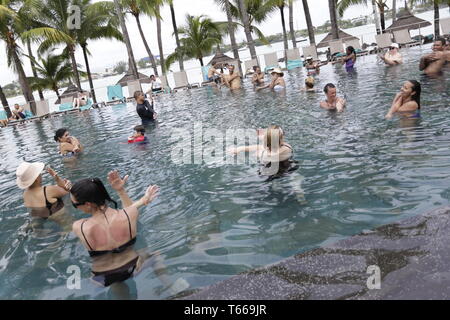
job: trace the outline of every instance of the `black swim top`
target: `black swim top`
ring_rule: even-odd
[[[90,249],[89,254],[92,257],[94,257],[102,255],[109,253],[120,253],[122,252],[129,247],[135,244],[136,240],[136,237],[133,238],[132,235],[130,218],[129,217],[125,210],[123,208],[123,211],[127,217],[129,224],[129,226],[130,240],[126,243],[122,245],[117,248],[110,250],[105,250],[97,251],[93,250],[86,238],[84,233],[83,230],[83,226],[86,221],[85,219],[81,225],[81,231],[84,238],[86,242]]]
[[[43,217],[50,216],[62,209],[64,207],[64,203],[62,199],[57,197],[57,201],[54,203],[50,203],[47,198],[46,193],[46,187],[43,187],[44,194],[46,206],[45,207],[37,208],[31,208],[31,214],[32,216],[36,216]]]
[[[288,172],[296,170],[299,166],[297,161],[293,160],[293,157],[294,153],[292,147],[286,144],[282,144],[281,146],[284,146],[292,150],[291,156],[288,159],[278,162],[278,169],[277,173],[269,175],[265,174],[264,173],[264,169],[270,169],[272,165],[272,162],[268,162],[263,164],[263,168],[259,172],[260,175],[267,175],[269,180],[272,180],[281,176],[285,173]]]

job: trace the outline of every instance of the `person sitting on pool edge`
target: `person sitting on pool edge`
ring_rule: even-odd
[[[420,106],[421,84],[414,80],[409,80],[404,83],[399,93],[397,93],[392,103],[392,105],[389,111],[384,118],[391,119],[395,113],[402,115],[409,118],[420,118]]]
[[[232,90],[239,89],[241,88],[241,79],[240,75],[238,71],[235,71],[235,66],[233,65],[228,65],[229,74],[228,75],[224,75],[222,76],[223,82],[223,84]]]
[[[46,164],[39,162],[32,163],[24,162],[19,165],[16,171],[17,180],[16,181],[19,188],[23,190],[23,198],[25,207],[28,208],[32,217],[48,218],[54,215],[61,213],[64,208],[64,203],[62,198],[69,193],[68,188],[67,180],[60,178],[56,172],[49,167],[45,170],[54,178],[56,185],[42,186],[42,173]]]
[[[70,136],[68,130],[65,128],[61,128],[56,131],[54,138],[55,141],[59,143],[59,151],[62,156],[65,157],[69,158],[74,156],[82,152],[83,151],[83,147],[80,143],[76,137]]]
[[[379,57],[384,61],[386,65],[391,66],[397,65],[403,63],[403,58],[400,52],[399,51],[399,45],[396,43],[392,43],[388,51],[383,55]]]
[[[259,86],[264,85],[264,80],[265,76],[260,67],[258,66],[254,66],[253,68],[254,72],[252,76],[252,83],[255,87]]]
[[[315,82],[314,78],[310,76],[305,79],[305,88],[302,88],[301,91],[316,93],[316,89],[314,87]]]
[[[424,56],[421,58],[419,68],[420,71],[424,71],[425,74],[429,75],[433,75],[440,74],[443,68],[450,60],[450,51],[446,51],[446,42],[445,38],[438,37],[434,42],[432,48],[432,53]]]
[[[83,106],[87,105],[88,101],[88,93],[82,90],[80,90],[76,98],[74,98],[73,103],[73,108],[79,108],[82,106]]]
[[[280,68],[276,68],[271,71],[272,81],[268,84],[264,86],[256,88],[257,92],[264,89],[269,88],[276,91],[283,90],[286,88],[286,84],[284,78],[284,74],[281,70]]]
[[[10,119],[8,120],[13,121],[24,119],[26,119],[24,112],[25,111],[23,107],[16,103],[13,110],[11,110],[12,115]]]
[[[136,110],[140,118],[141,118],[142,124],[144,126],[148,125],[153,122],[157,118],[157,114],[154,110],[153,105],[153,100],[151,105],[148,100],[145,99],[145,94],[141,91],[136,91],[134,94],[134,98],[136,101]]]
[[[146,143],[148,140],[146,136],[145,138],[145,127],[141,125],[137,125],[139,126],[134,127],[134,134],[130,137],[128,138],[128,142],[129,144],[134,143]]]
[[[324,91],[326,95],[327,99],[323,101],[320,103],[320,107],[332,111],[343,112],[346,105],[346,101],[343,98],[337,97],[337,91],[335,85],[331,83],[329,83],[324,87]]]

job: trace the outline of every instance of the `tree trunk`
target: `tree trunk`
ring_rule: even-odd
[[[77,67],[77,64],[75,56],[75,50],[74,45],[70,44],[67,45],[71,61],[72,68],[74,75],[75,84],[78,88],[80,91],[81,89],[80,79]]]
[[[384,5],[383,3],[379,3],[380,18],[381,26],[381,32],[384,33],[385,29],[385,18],[384,9]]]
[[[86,49],[87,44],[82,44],[84,45],[81,45],[84,57],[89,84],[90,85],[91,95],[94,103],[97,103],[95,92],[93,84],[92,77],[89,64],[87,53],[87,47]]]
[[[245,0],[238,0],[239,6],[239,11],[241,12],[241,16],[244,27],[244,31],[246,36],[247,42],[247,44],[249,48],[252,60],[253,59],[257,59],[256,51],[253,38],[251,32],[251,31],[247,9],[245,2]]]
[[[31,43],[30,39],[27,39],[27,43],[28,55],[30,59],[30,62],[32,70],[33,75],[36,79],[38,77],[34,62],[34,57],[31,48]],[[38,89],[38,93],[40,100],[44,100],[45,99],[43,95],[43,93],[41,89]]]
[[[303,7],[305,15],[306,22],[308,31],[309,40],[311,45],[315,45],[315,39],[314,28],[312,22],[308,4],[307,0],[302,0]]]
[[[280,10],[282,26],[283,34],[284,49],[287,50],[288,48],[288,42],[286,26],[285,21],[284,10],[284,6],[280,6],[279,8]]]
[[[440,17],[439,8],[439,4],[438,0],[434,0],[434,25],[435,39],[440,36],[440,28],[439,23]]]
[[[5,111],[8,119],[12,117],[12,114],[9,107],[7,99],[3,91],[1,85],[0,87],[0,100]]]
[[[297,48],[296,35],[295,36],[294,19],[293,0],[291,0],[289,4],[289,20],[291,39],[293,44],[293,48]]]
[[[336,4],[335,0],[328,0],[329,6],[330,17],[331,27],[331,31],[333,39],[339,39],[339,34],[337,20],[336,8]]]
[[[232,48],[234,58],[238,61],[240,61],[239,53],[236,41],[235,34],[233,28],[233,24],[231,12],[230,8],[230,4],[229,0],[225,0],[225,5],[227,17],[228,25],[228,29],[230,36],[230,40]],[[241,75],[243,75],[242,70],[241,64],[239,63],[238,62],[239,67],[239,71]]]
[[[203,58],[201,57],[199,58],[198,58],[200,62],[202,68],[204,65]]]
[[[114,0],[115,7],[117,16],[119,17],[122,33],[127,49],[127,51],[130,63],[129,68],[133,73],[135,79],[138,79],[138,73],[132,48],[127,29],[120,4],[119,5],[119,0]]]
[[[23,94],[26,100],[27,101],[25,102],[30,104],[30,108],[33,114],[36,114],[36,106],[34,97],[31,89],[28,82],[22,65],[19,56],[17,55],[16,48],[11,48],[12,56],[16,70],[18,74],[19,80],[19,82],[21,86]]]
[[[177,48],[178,52],[180,48],[181,47],[179,37],[176,20],[175,13],[174,9],[173,2],[170,2],[170,6],[172,21],[175,37]],[[184,71],[184,65],[183,56],[180,56],[178,60],[179,62],[179,66],[181,71]]]
[[[157,30],[157,34],[158,42],[160,57],[160,63],[163,76],[164,75],[166,74],[166,69],[164,56],[162,40],[161,31],[161,19],[158,17],[160,14],[160,7],[158,6],[156,10],[158,16],[156,18]]]
[[[143,31],[140,21],[139,15],[135,15],[135,17],[140,35],[143,42],[145,48],[149,57],[155,75],[158,76],[158,71],[156,61],[153,54],[152,53],[144,34]]]
[[[374,18],[375,22],[376,30],[377,34],[381,34],[381,30],[379,18],[377,10],[377,6],[375,0],[372,0],[372,5]]]
[[[391,22],[395,22],[396,20],[396,4],[397,0],[393,0],[392,9],[392,13],[393,21]]]

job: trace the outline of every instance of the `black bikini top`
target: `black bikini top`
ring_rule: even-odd
[[[46,191],[46,187],[43,187],[44,194],[45,200],[45,207],[36,208],[32,208],[31,210],[31,214],[32,216],[36,216],[43,217],[47,215],[50,216],[62,209],[64,207],[64,203],[62,199],[57,197],[57,201],[54,203],[50,203],[47,198]]]
[[[129,224],[129,226],[130,240],[117,248],[110,250],[106,250],[96,251],[92,249],[92,248],[87,240],[83,231],[83,226],[86,221],[85,219],[81,225],[81,231],[84,238],[86,242],[90,249],[89,254],[92,257],[94,257],[102,255],[109,253],[120,253],[124,251],[129,247],[135,244],[136,240],[136,237],[133,238],[132,235],[130,218],[129,217],[125,210],[123,208],[123,211],[127,217]]]

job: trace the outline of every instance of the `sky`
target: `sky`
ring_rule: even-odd
[[[120,61],[127,61],[127,54],[125,45],[117,41],[107,40],[100,40],[89,43],[88,47],[92,55],[89,59],[92,72],[103,72],[106,67],[111,67]],[[213,0],[173,0],[178,27],[184,25],[186,14],[195,15],[207,15],[214,21],[226,21],[226,14],[222,12]],[[165,6],[161,12],[163,20],[162,25],[162,36],[165,55],[172,53],[176,45],[174,37],[169,6]],[[319,26],[329,19],[328,0],[308,0],[313,26]],[[134,17],[127,15],[126,22],[136,60],[147,56],[146,51],[142,43]],[[156,30],[156,22],[142,15],[141,24],[153,55],[159,55]],[[0,85],[5,85],[17,79],[17,75],[7,66],[4,42],[0,44]],[[259,26],[265,36],[282,32],[280,13],[276,10],[268,20]],[[296,29],[307,29],[301,0],[296,0],[294,4],[294,25]],[[355,6],[348,9],[343,18],[348,19],[370,14],[372,9],[365,6]],[[77,62],[84,65],[84,59],[81,51],[78,47],[76,54]],[[28,59],[23,59],[26,74],[31,76],[31,70]],[[238,42],[244,41],[245,36],[242,30],[236,34]],[[286,8],[285,15],[288,24],[288,12]],[[224,43],[229,43],[228,38]]]

